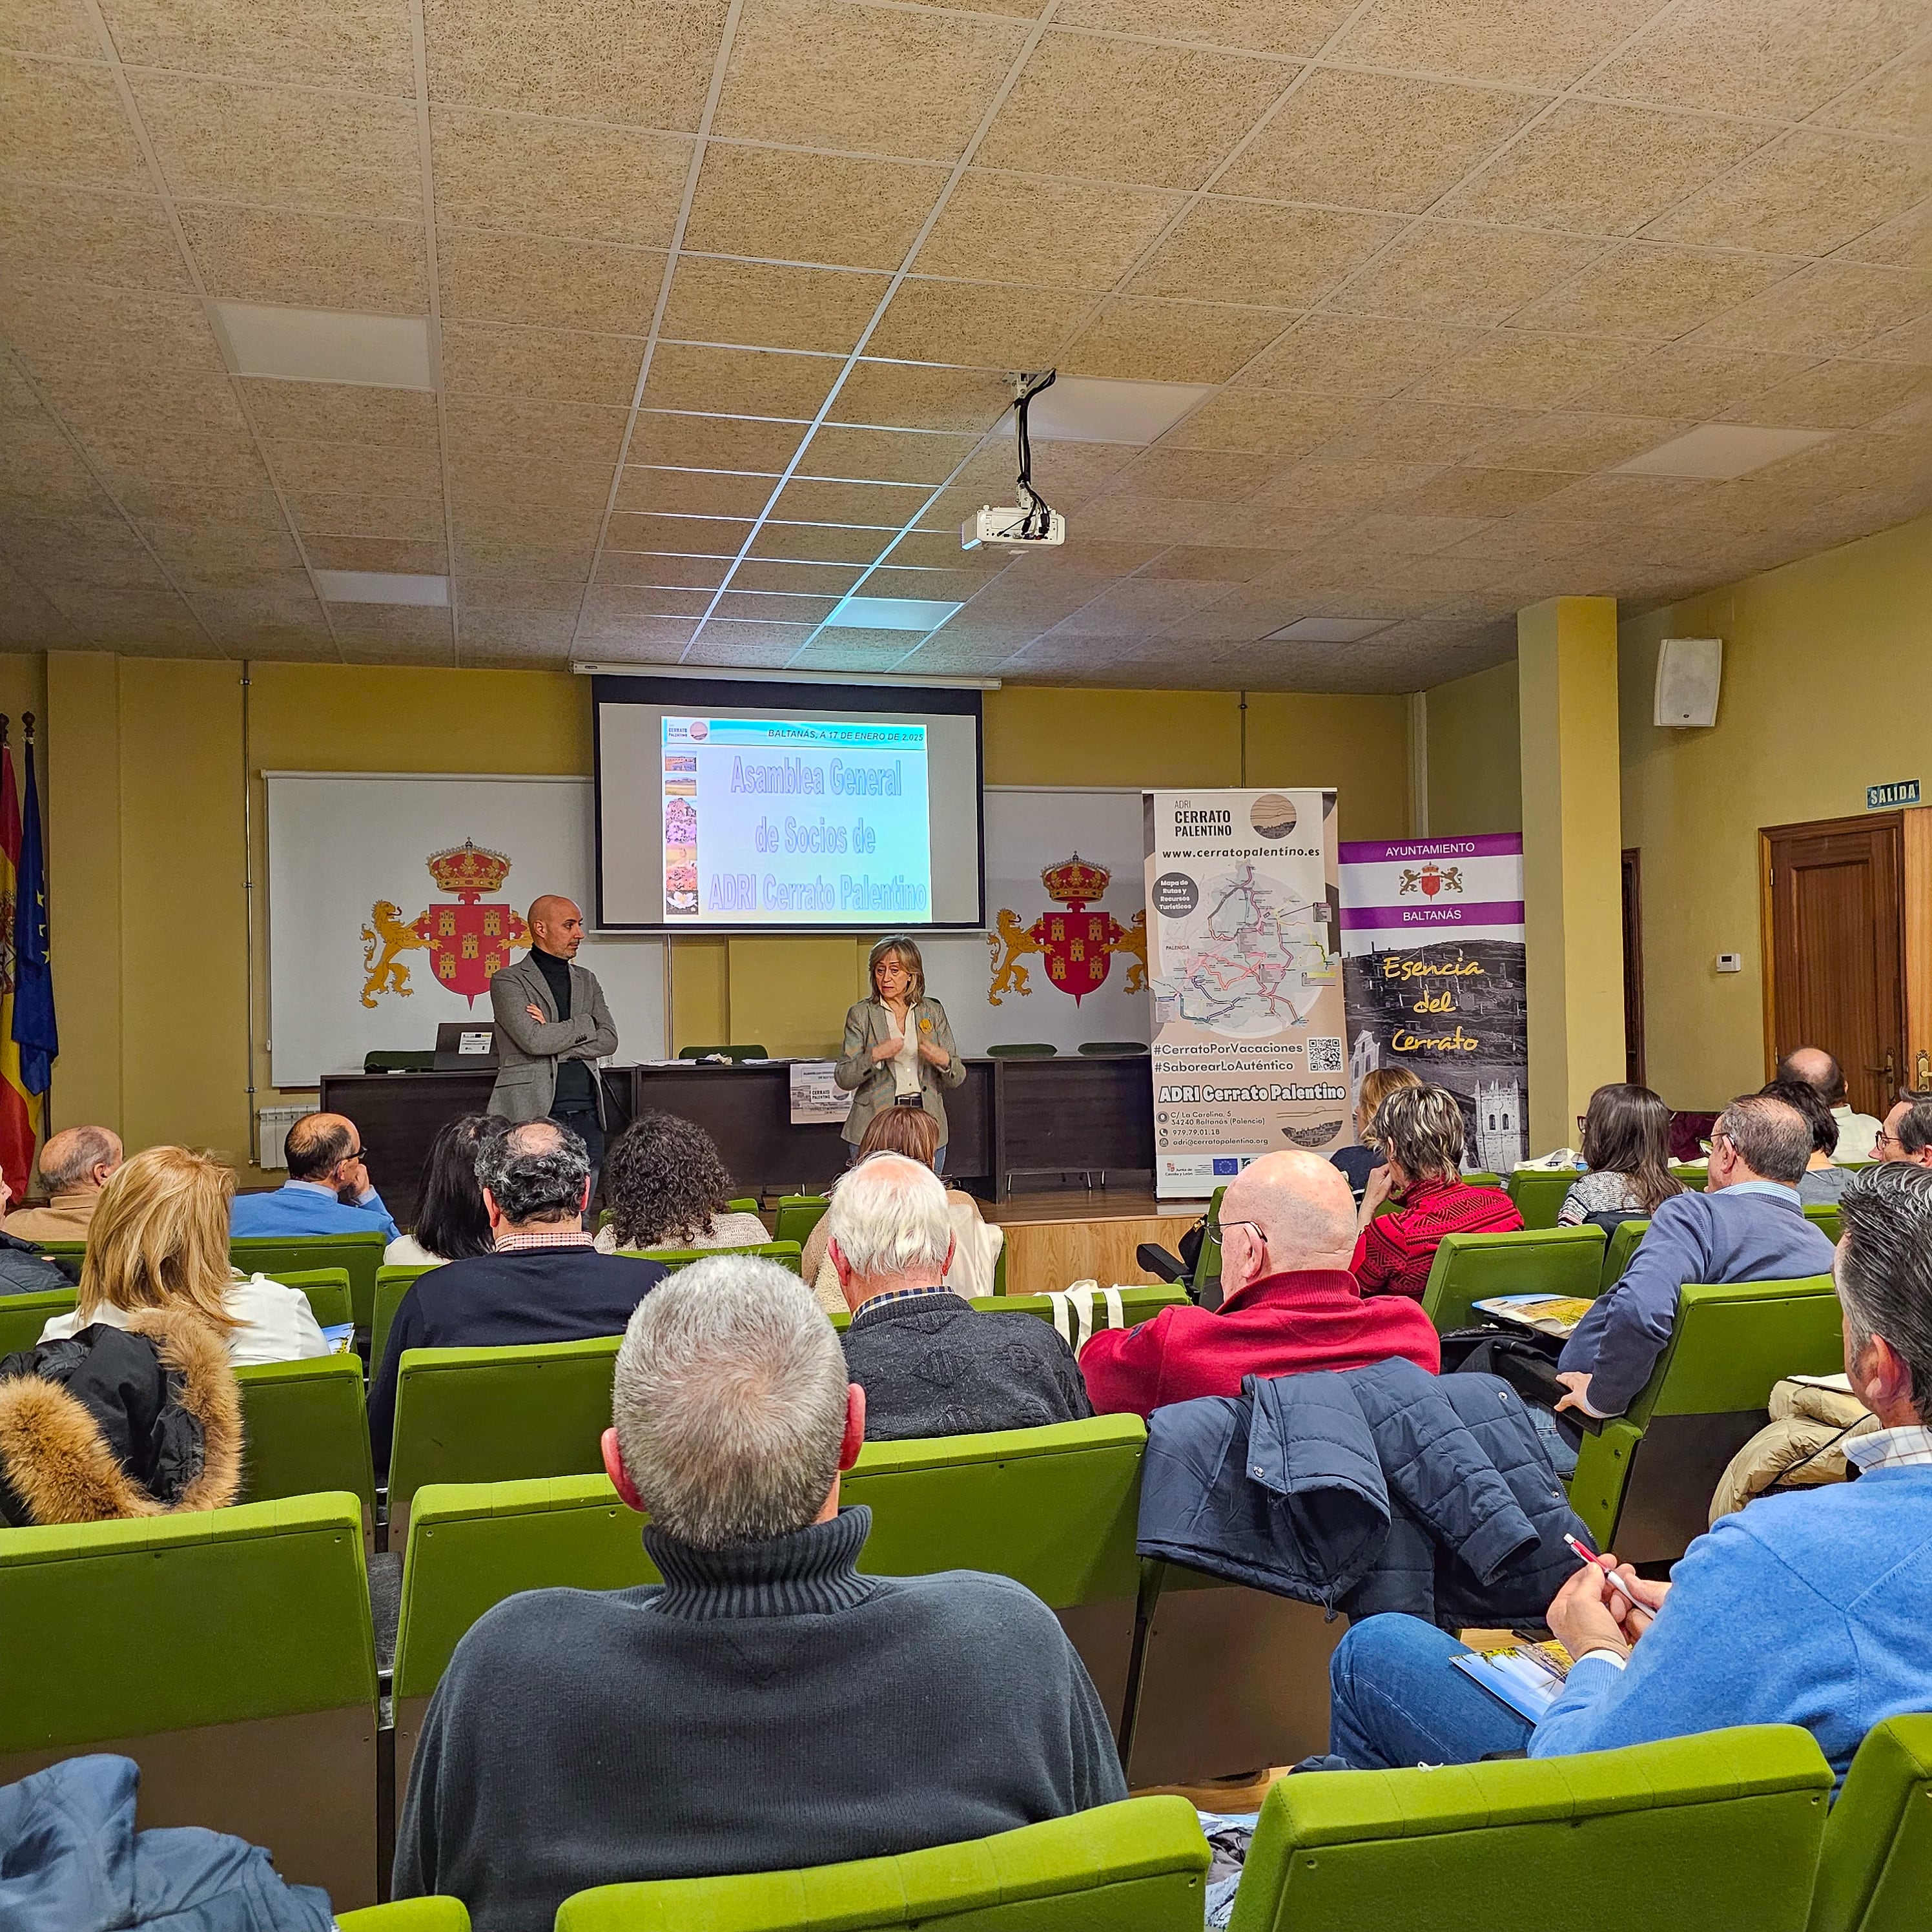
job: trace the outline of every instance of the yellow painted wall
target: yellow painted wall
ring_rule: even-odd
[[[1765,1078],[1758,836],[1761,827],[1862,812],[1867,785],[1918,777],[1932,796],[1932,518],[1925,518],[1622,625],[1620,658],[1623,843],[1641,849],[1648,1082],[1676,1107],[1712,1109]],[[1726,641],[1718,722],[1709,730],[1663,730],[1652,724],[1656,648],[1664,636],[1717,634]],[[1724,950],[1742,953],[1744,971],[1719,976],[1714,960]]]
[[[1429,835],[1440,837],[1518,831],[1523,824],[1517,666],[1514,660],[1430,689],[1426,694]]]

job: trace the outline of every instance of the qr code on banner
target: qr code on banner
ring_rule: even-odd
[[[1342,1067],[1342,1042],[1339,1036],[1312,1036],[1307,1043],[1307,1066],[1310,1074],[1341,1072]]]

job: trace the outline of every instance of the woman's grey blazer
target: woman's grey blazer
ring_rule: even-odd
[[[891,1021],[884,1006],[874,998],[854,1002],[846,1016],[843,1047],[834,1072],[837,1085],[854,1094],[853,1106],[843,1130],[843,1138],[856,1146],[874,1114],[893,1106],[896,1084],[891,1061],[874,1062],[871,1051],[890,1036]],[[941,1147],[948,1141],[948,1126],[943,1090],[958,1087],[964,1079],[964,1069],[942,1004],[928,997],[916,1003],[909,1011],[908,1024],[949,1055],[949,1064],[943,1071],[922,1058],[918,1066],[922,1107],[936,1119]]]

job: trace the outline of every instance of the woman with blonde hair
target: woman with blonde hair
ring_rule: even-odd
[[[943,1174],[948,1130],[943,1092],[963,1082],[965,1071],[942,1004],[926,995],[920,950],[909,936],[892,934],[874,944],[867,966],[871,997],[854,1003],[847,1012],[843,1047],[834,1072],[836,1084],[855,1095],[842,1134],[855,1152],[874,1116],[896,1107],[921,1110],[932,1117],[937,1128],[937,1150],[929,1165]]]
[[[259,1274],[247,1278],[230,1267],[228,1253],[230,1205],[236,1186],[235,1171],[208,1155],[176,1145],[148,1148],[130,1159],[106,1181],[91,1223],[76,1310],[50,1320],[42,1332],[42,1342],[65,1338],[98,1323],[128,1329],[132,1317],[150,1310],[190,1313],[220,1336],[232,1365],[247,1366],[322,1355],[329,1349],[304,1294]]]

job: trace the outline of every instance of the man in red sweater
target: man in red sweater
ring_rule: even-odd
[[[1346,1178],[1324,1159],[1310,1153],[1282,1151],[1256,1160],[1225,1191],[1220,1213],[1222,1301],[1218,1312],[1190,1305],[1171,1307],[1131,1330],[1096,1332],[1078,1359],[1095,1412],[1150,1414],[1155,1408],[1204,1396],[1238,1394],[1244,1378],[1354,1368],[1401,1355],[1432,1373],[1440,1371],[1439,1343],[1433,1326],[1415,1303],[1396,1296],[1364,1299],[1348,1269],[1356,1235],[1354,1199]]]

